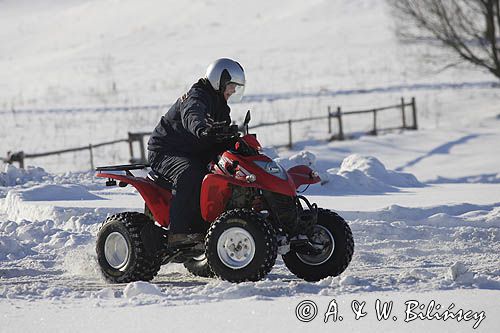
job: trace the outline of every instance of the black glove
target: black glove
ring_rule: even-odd
[[[214,123],[209,123],[207,127],[201,132],[200,136],[214,143],[222,143],[233,142],[239,137],[238,126],[234,125],[229,126],[224,122],[212,122]]]

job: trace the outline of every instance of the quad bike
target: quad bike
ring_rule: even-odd
[[[264,154],[255,135],[248,134],[249,111],[242,126],[243,134],[232,149],[225,152],[209,165],[210,173],[206,175],[202,184],[200,202],[202,218],[210,225],[202,242],[172,246],[168,243],[169,209],[172,193],[172,185],[170,181],[152,171],[146,177],[134,176],[133,171],[148,168],[142,164],[111,166],[97,168],[97,176],[107,178],[106,186],[134,186],[145,201],[145,213],[125,212],[108,217],[98,233],[96,248],[99,265],[105,278],[110,281],[119,283],[141,280],[152,280],[162,265],[171,262],[182,263],[194,275],[205,277],[216,277],[233,282],[256,281],[265,277],[273,267],[278,254],[282,255],[286,267],[298,277],[308,281],[317,281],[326,277],[339,275],[346,269],[353,255],[354,243],[351,231],[345,220],[334,212],[319,208],[297,193],[299,186],[317,183],[321,180],[316,172],[304,165],[295,166],[287,170]],[[232,125],[229,130],[238,132],[238,126]]]

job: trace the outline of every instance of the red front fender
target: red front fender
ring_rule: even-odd
[[[321,179],[317,173],[307,166],[303,165],[297,165],[287,170],[287,172],[292,179],[295,185],[296,189],[300,186],[306,184],[313,184],[317,183],[321,181]]]
[[[224,175],[214,174],[207,174],[203,180],[200,199],[200,203],[202,218],[206,221],[211,222],[215,220],[219,215],[223,213],[228,201],[231,197],[232,193],[231,185],[234,185],[244,187],[254,187],[255,184],[244,182]]]

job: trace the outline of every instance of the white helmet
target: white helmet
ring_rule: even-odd
[[[235,93],[232,94],[229,99],[230,102],[240,102],[243,96],[245,84],[245,75],[244,70],[238,62],[227,58],[221,58],[209,65],[206,72],[206,77],[209,81],[214,89],[223,94],[227,84],[232,83],[236,84],[236,88]]]

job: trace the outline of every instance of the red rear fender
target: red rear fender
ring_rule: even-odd
[[[136,188],[144,200],[151,211],[155,219],[161,226],[168,227],[169,223],[169,211],[172,195],[171,191],[163,188],[147,178],[130,176],[128,175],[118,174],[102,172],[103,173],[97,173],[96,177],[115,179],[121,182],[129,184]]]

